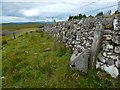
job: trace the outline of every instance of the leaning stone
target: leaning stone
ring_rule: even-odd
[[[73,52],[73,56],[72,54],[70,62],[70,67],[74,70],[78,70],[86,74],[88,71],[88,59],[90,54],[90,50],[86,50],[81,53],[78,53],[77,57]]]
[[[115,46],[114,52],[118,54],[120,53],[120,46]]]
[[[90,67],[95,68],[96,58],[97,60],[97,53],[98,55],[100,48],[101,50],[101,46],[103,37],[103,28],[101,23],[99,22],[97,26],[96,25],[96,30],[94,32],[94,37],[93,42],[91,48],[90,62]]]

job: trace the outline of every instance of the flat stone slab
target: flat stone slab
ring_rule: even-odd
[[[73,53],[73,55],[71,57],[70,67],[74,70],[78,70],[83,73],[86,74],[87,74],[88,70],[88,59],[90,55],[90,51],[88,48],[86,51],[85,49],[82,53],[78,53],[77,55]]]

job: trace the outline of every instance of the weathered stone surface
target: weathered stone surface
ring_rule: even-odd
[[[104,65],[100,68],[105,71],[109,74],[114,78],[117,78],[119,74],[119,72],[117,68],[113,65],[109,66]]]
[[[88,71],[88,59],[90,54],[90,50],[87,50],[83,51],[83,52],[78,54],[77,56],[73,53],[72,57],[71,58],[70,66],[74,71],[74,69],[78,70],[83,73],[87,73]]]
[[[101,44],[103,36],[103,28],[101,23],[97,23],[99,24],[96,26],[96,29],[94,33],[94,37],[93,42],[91,47],[91,51],[90,62],[90,67],[91,65],[93,69],[95,66],[95,64],[97,56],[98,53],[101,48]]]
[[[108,60],[106,60],[107,65],[110,65],[108,66],[113,65],[114,65],[114,60],[110,59]]]
[[[120,46],[115,46],[114,52],[116,53],[120,53]]]

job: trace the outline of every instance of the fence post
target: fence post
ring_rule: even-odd
[[[13,38],[16,39],[15,34],[15,32],[13,32]]]
[[[94,33],[94,37],[93,42],[91,48],[90,62],[89,65],[90,67],[95,68],[97,55],[98,54],[100,49],[101,49],[101,46],[103,38],[103,29],[102,24],[101,26],[98,26],[95,31]],[[98,24],[100,25],[100,23]]]

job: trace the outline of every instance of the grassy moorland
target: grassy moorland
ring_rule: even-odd
[[[103,88],[114,87],[112,88],[119,87],[120,87],[120,84],[119,79],[112,79],[110,76],[103,72],[95,70],[89,70],[88,74],[86,75],[82,75],[77,71],[72,71],[69,66],[70,60],[70,59],[72,52],[68,49],[64,48],[63,44],[59,42],[57,42],[57,46],[55,49],[54,44],[54,40],[52,36],[48,36],[48,34],[41,31],[30,31],[32,32],[25,33],[21,35],[20,35],[15,39],[6,40],[5,35],[3,39],[7,41],[8,42],[3,44],[2,49],[2,76],[4,77],[2,80],[2,87],[5,88],[41,88],[39,87],[48,88],[92,88],[90,87],[97,88],[101,87]]]
[[[0,27],[2,30],[7,30],[14,31],[24,29],[28,28],[26,29],[31,28],[42,27],[44,25],[42,24],[30,24],[28,23],[24,24],[20,24],[8,23],[9,24],[4,24],[1,26]]]

